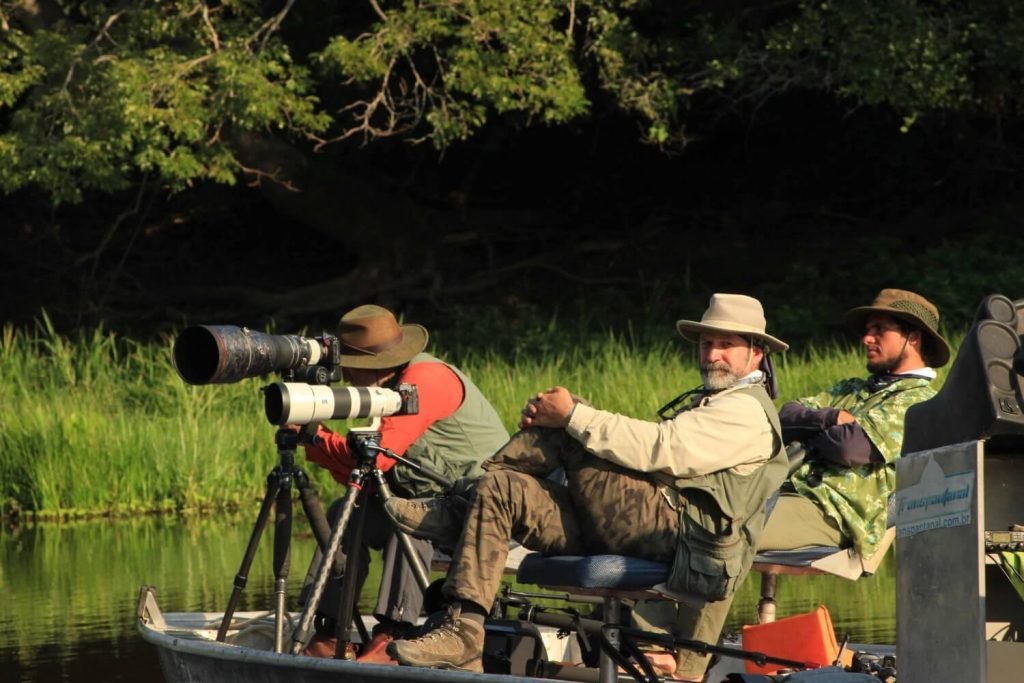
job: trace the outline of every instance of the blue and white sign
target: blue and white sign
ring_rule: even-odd
[[[933,457],[929,456],[918,483],[898,490],[896,494],[896,516],[897,538],[903,538],[927,531],[961,526],[971,524],[971,503],[976,484],[976,473],[971,471],[947,475]]]

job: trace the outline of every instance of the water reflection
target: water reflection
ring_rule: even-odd
[[[853,582],[831,576],[779,576],[776,593],[777,611],[778,618],[810,611],[824,603],[828,609],[838,638],[848,635],[852,643],[894,644],[896,630],[895,613],[896,591],[894,554],[890,552],[883,561],[876,575]],[[760,574],[753,573],[738,593],[733,605],[726,628],[740,629],[743,623],[756,623],[757,605],[760,587]]]
[[[3,530],[0,545],[0,667],[6,681],[130,681],[159,676],[156,655],[135,636],[134,613],[137,592],[142,583],[155,585],[164,611],[223,611],[251,531],[251,523],[243,519],[147,517],[133,520],[79,522],[63,524],[28,525]],[[260,609],[272,604],[272,532],[268,529],[259,547],[239,609]],[[292,546],[291,588],[296,588],[307,567],[314,543],[309,533],[296,534]]]
[[[214,518],[160,517],[21,526],[0,531],[0,670],[6,683],[65,681],[77,682],[150,680],[160,674],[155,652],[135,635],[134,604],[141,584],[155,584],[163,611],[222,611],[231,592],[232,584],[250,535],[252,519],[239,516]],[[854,583],[821,577],[780,578],[778,592],[779,616],[813,609],[820,601],[828,604],[837,630],[860,642],[894,642],[895,585],[891,554],[876,577]],[[269,527],[259,547],[240,606],[241,610],[268,608],[272,603],[272,531]],[[297,524],[292,546],[292,567],[289,581],[290,609],[298,609],[295,597],[313,551],[314,539]],[[735,603],[728,626],[737,628],[756,614],[757,574],[743,587]],[[366,588],[374,590],[379,580],[379,562],[373,562]],[[372,595],[361,596],[363,611],[372,608]]]

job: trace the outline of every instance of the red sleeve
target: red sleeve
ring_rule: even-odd
[[[402,374],[401,382],[417,386],[419,405],[419,413],[411,415],[397,415],[381,418],[381,446],[403,456],[409,446],[421,437],[432,424],[453,414],[460,406],[464,397],[464,389],[462,383],[450,368],[439,361],[413,364]],[[305,445],[307,459],[330,470],[333,478],[341,483],[347,483],[354,464],[346,442],[346,437],[322,426],[318,431],[320,446]],[[396,461],[383,455],[378,457],[377,465],[380,470],[386,472],[394,466]]]
[[[403,456],[407,449],[426,432],[432,424],[453,414],[463,402],[464,390],[461,382],[451,369],[439,362],[428,362],[411,365],[403,375],[400,381],[417,386],[419,405],[419,413],[412,415],[397,415],[382,418],[381,435],[381,446]],[[386,472],[396,464],[395,460],[382,455],[378,458],[377,465],[380,470]]]
[[[307,459],[329,470],[333,478],[340,483],[347,484],[354,466],[354,461],[349,451],[345,437],[320,424],[317,434],[319,445],[304,444]]]

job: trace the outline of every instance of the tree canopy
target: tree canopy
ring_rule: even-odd
[[[366,227],[386,222],[390,233],[457,241],[467,225],[441,229],[410,219],[432,209],[473,206],[471,182],[447,189],[423,184],[401,198],[366,187],[365,165],[401,184],[402,168],[459,156],[461,150],[510,145],[510,137],[528,131],[556,131],[568,137],[615,121],[615,131],[667,160],[691,154],[693,142],[713,138],[722,119],[740,119],[749,130],[776,102],[795,97],[830,108],[840,118],[872,111],[875,142],[951,121],[986,121],[1001,145],[1003,132],[1019,122],[1024,91],[1024,8],[1010,0],[697,1],[613,0],[363,0],[341,3],[312,0],[202,0],[120,1],[0,0],[0,191],[46,212],[107,197],[119,203],[90,248],[98,254],[128,213],[142,214],[151,203],[217,186],[257,186],[294,221],[347,244],[352,253],[388,250],[380,232]],[[1017,174],[1017,151],[1004,148],[992,166],[1008,162]],[[348,261],[364,278],[382,264]],[[352,208],[345,221],[330,220],[340,202]],[[407,143],[430,154],[394,151]],[[927,164],[919,143],[915,164]]]
[[[1017,3],[992,0],[912,0],[905,2],[658,2],[651,0],[487,0],[411,1],[366,0],[360,3],[171,0],[159,2],[45,1],[1,3],[0,104],[5,126],[0,141],[0,180],[5,191],[37,186],[58,202],[79,201],[84,190],[119,191],[147,176],[176,191],[202,181],[230,183],[255,172],[237,149],[245,135],[276,136],[310,149],[355,136],[365,140],[398,135],[444,148],[470,138],[491,120],[502,117],[523,126],[564,124],[618,109],[638,121],[642,138],[668,149],[677,148],[700,131],[688,126],[691,107],[729,107],[746,98],[755,103],[797,88],[822,90],[853,105],[887,105],[900,114],[905,129],[921,117],[944,111],[970,111],[1001,116],[1019,114],[1024,53],[1024,11]]]

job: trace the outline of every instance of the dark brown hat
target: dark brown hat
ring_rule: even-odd
[[[933,367],[942,367],[948,363],[950,356],[950,346],[938,331],[940,317],[938,309],[924,297],[910,291],[895,289],[882,289],[870,306],[855,307],[846,313],[846,323],[861,333],[868,316],[872,313],[881,313],[912,324],[933,340],[929,361]]]
[[[409,361],[426,347],[428,339],[428,330],[417,324],[399,324],[391,311],[377,305],[362,305],[344,314],[340,321],[338,334],[341,347],[340,366],[348,368],[373,369],[385,369],[399,366]]]

